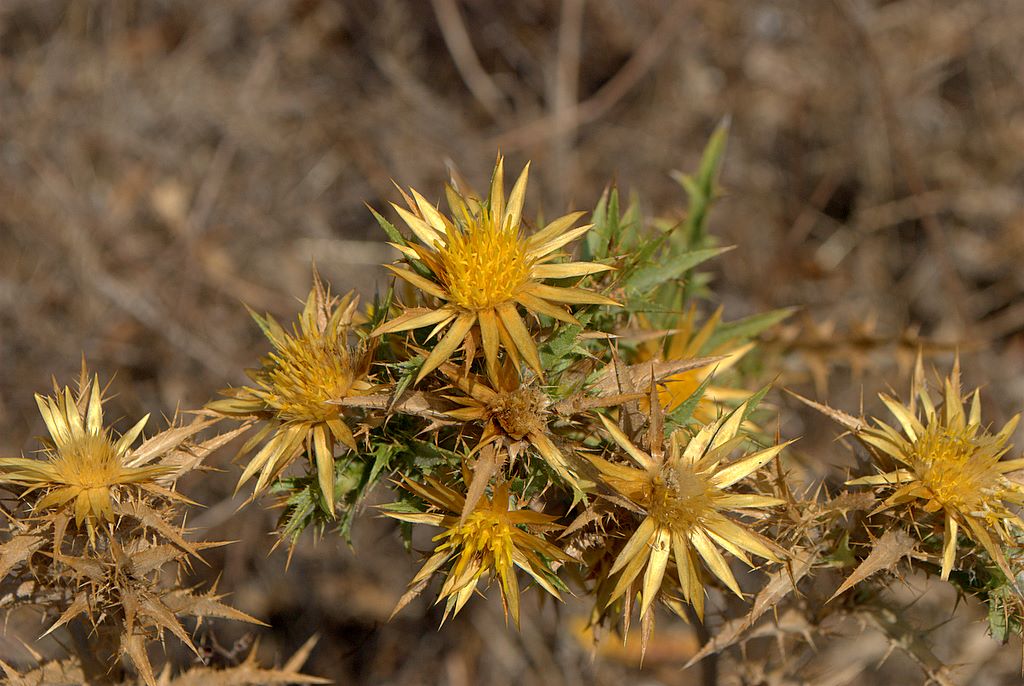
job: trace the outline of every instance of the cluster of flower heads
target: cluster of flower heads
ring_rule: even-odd
[[[794,586],[813,569],[846,569],[836,595],[908,557],[946,579],[959,568],[964,591],[992,586],[995,574],[1012,586],[1017,557],[1003,552],[1019,543],[1021,487],[1007,476],[1022,464],[1005,459],[1014,421],[994,435],[982,425],[976,392],[969,413],[963,409],[958,369],[945,382],[942,403],[931,400],[919,370],[909,407],[883,396],[903,432],[807,401],[848,427],[870,457],[860,474],[797,498],[780,458],[791,443],[763,431],[772,411],[758,406],[768,388],[746,390],[756,375],[757,335],[789,314],[785,310],[724,323],[721,308],[707,308],[707,277],[695,268],[721,252],[699,223],[687,222],[646,233],[633,208],[620,212],[617,193],[606,192],[588,225],[577,212],[534,226],[525,210],[528,166],[505,197],[503,161],[499,158],[486,196],[452,183],[445,188],[447,212],[413,189],[393,208],[405,231],[374,212],[400,259],[387,267],[398,280],[360,314],[354,296],[332,297],[317,275],[299,323],[289,335],[272,318],[255,316],[275,349],[251,375],[255,386],[229,390],[207,409],[259,426],[241,453],[251,454],[239,484],[260,472],[255,493],[267,489],[298,456],[310,457],[307,471],[275,482],[284,509],[279,534],[292,545],[303,530],[337,525],[346,536],[366,491],[390,478],[397,500],[381,508],[385,515],[409,524],[437,527],[433,548],[394,611],[398,612],[442,577],[436,597],[448,619],[494,581],[509,617],[519,624],[521,580],[560,600],[568,593],[592,598],[591,622],[627,631],[636,612],[646,647],[658,604],[685,618],[704,621],[708,598],[757,594],[757,583]],[[713,146],[699,176],[687,184],[691,205],[711,202],[719,149]],[[825,542],[840,541],[850,554],[838,565]],[[736,373],[752,358],[754,373]],[[893,531],[903,533],[893,554]]]
[[[597,538],[612,562],[580,567],[596,597],[595,618],[624,608],[627,622],[634,589],[641,594],[641,617],[649,623],[655,598],[682,598],[703,614],[705,583],[711,579],[740,594],[726,555],[753,565],[781,561],[781,548],[756,532],[754,522],[782,500],[762,492],[768,483],[764,468],[784,447],[743,431],[756,404],[740,391],[709,385],[716,371],[725,372],[748,351],[754,330],[719,333],[720,312],[697,328],[694,305],[680,316],[648,306],[657,293],[683,284],[684,274],[650,275],[651,260],[670,260],[693,247],[670,243],[631,252],[627,234],[608,226],[614,207],[598,224],[581,224],[583,212],[569,214],[533,228],[524,211],[529,169],[525,167],[506,198],[503,160],[498,159],[486,197],[452,185],[446,187],[447,214],[413,189],[393,208],[410,233],[405,234],[377,215],[401,261],[388,267],[402,286],[377,299],[358,322],[354,295],[333,298],[317,276],[298,325],[289,335],[272,318],[255,317],[275,349],[251,375],[255,386],[226,390],[227,399],[209,404],[211,412],[260,424],[241,452],[248,460],[239,485],[258,472],[257,494],[299,456],[308,455],[316,470],[283,482],[283,534],[292,538],[308,525],[326,526],[339,509],[348,514],[368,486],[394,473],[401,498],[382,510],[397,520],[440,527],[435,549],[399,604],[403,608],[439,573],[446,579],[439,593],[448,617],[460,611],[485,579],[497,582],[508,613],[518,624],[520,588],[514,570],[519,567],[543,590],[558,598],[567,588],[558,571],[584,562],[579,553]],[[591,245],[586,259],[574,260],[568,254],[578,241]],[[679,574],[665,575],[670,560]]]
[[[503,161],[499,157],[486,196],[452,183],[444,188],[447,212],[413,189],[393,208],[406,230],[373,213],[400,257],[387,267],[398,279],[363,310],[355,294],[333,295],[317,274],[297,322],[288,330],[270,316],[252,315],[273,347],[244,386],[225,390],[190,426],[174,426],[137,446],[146,418],[119,438],[102,426],[102,389],[84,375],[77,395],[66,388],[38,401],[50,435],[41,458],[0,459],[0,481],[19,496],[10,539],[0,552],[8,577],[33,573],[38,593],[62,594],[53,628],[87,619],[116,655],[127,654],[147,684],[154,682],[144,643],[166,631],[193,645],[178,616],[202,614],[256,621],[205,595],[158,585],[165,564],[186,568],[209,543],[189,542],[179,516],[190,502],[176,492],[175,481],[235,434],[249,434],[238,456],[244,462],[237,489],[256,477],[252,499],[271,489],[283,507],[278,533],[291,547],[306,529],[338,528],[346,537],[368,490],[390,484],[397,499],[379,509],[394,520],[438,529],[424,563],[395,608],[396,613],[437,582],[446,620],[494,582],[509,616],[519,624],[523,581],[556,599],[580,594],[591,599],[590,623],[628,631],[635,614],[640,619],[645,650],[659,605],[688,620],[705,622],[709,605],[726,613],[725,596],[757,597],[744,626],[749,627],[813,573],[842,573],[834,597],[861,583],[882,587],[898,575],[903,558],[999,608],[1003,620],[993,634],[1021,633],[1024,610],[1021,588],[1024,487],[1012,478],[1024,460],[1007,458],[1016,417],[995,434],[983,423],[977,391],[965,409],[957,362],[938,400],[930,394],[919,358],[908,405],[881,395],[899,426],[860,419],[809,400],[804,401],[842,424],[859,446],[857,473],[796,492],[800,459],[782,461],[791,442],[763,430],[773,418],[759,386],[758,336],[789,314],[781,310],[730,322],[709,305],[708,276],[696,268],[722,251],[704,229],[724,139],[717,133],[695,177],[684,178],[691,214],[674,226],[646,227],[633,206],[621,211],[616,191],[605,192],[589,224],[578,211],[535,226],[525,210],[529,169],[525,167],[506,198]],[[194,437],[221,419],[240,423],[236,430],[199,444]],[[738,641],[736,631],[702,653]]]

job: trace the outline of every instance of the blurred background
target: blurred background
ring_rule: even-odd
[[[723,117],[731,117],[731,135],[711,231],[734,250],[716,261],[714,287],[728,320],[776,307],[798,305],[803,309],[766,341],[794,388],[852,411],[886,385],[905,390],[906,365],[922,342],[946,365],[960,347],[968,386],[985,385],[988,419],[1000,423],[1024,404],[1024,3],[1019,0],[520,0],[516,2],[440,0],[0,0],[0,455],[31,451],[42,426],[31,394],[73,379],[83,354],[104,379],[116,373],[109,413],[123,419],[196,407],[243,377],[266,347],[241,304],[290,320],[309,287],[311,259],[338,292],[354,287],[367,296],[387,282],[377,264],[392,259],[365,204],[381,210],[398,197],[391,180],[437,198],[451,167],[482,188],[499,149],[514,169],[532,159],[529,206],[548,215],[592,207],[609,181],[638,196],[648,216],[678,217],[685,198],[671,171],[693,169],[708,135]],[[388,624],[387,618],[418,562],[403,551],[393,526],[367,514],[356,526],[354,550],[332,536],[302,542],[286,575],[281,551],[268,557],[275,514],[251,507],[237,514],[229,453],[214,461],[230,473],[182,488],[209,507],[192,523],[212,538],[236,540],[196,575],[219,583],[236,605],[273,625],[258,632],[265,660],[283,659],[315,631],[323,636],[307,670],[348,684],[699,684],[700,670],[679,671],[697,644],[687,626],[662,620],[643,672],[635,668],[636,648],[604,644],[595,652],[581,629],[585,606],[530,607],[520,633],[505,629],[498,599],[477,602],[438,632],[439,613],[421,599]],[[878,636],[859,639],[857,626],[841,628],[791,682],[750,660],[723,661],[722,684],[866,684],[923,682],[921,671]],[[953,596],[936,588],[937,601],[914,606],[961,684],[1019,684],[1019,650],[988,640],[976,607],[948,622]],[[829,448],[836,431],[778,397],[786,435],[811,434],[801,449]],[[217,640],[228,647],[247,629],[218,624]]]

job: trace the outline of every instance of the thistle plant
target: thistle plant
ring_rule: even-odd
[[[70,635],[73,654],[60,664],[46,663],[23,674],[3,665],[12,683],[140,683],[156,686],[158,678],[150,660],[148,645],[171,634],[199,655],[185,621],[219,618],[258,624],[256,619],[225,604],[214,588],[201,593],[184,585],[185,576],[202,551],[225,543],[193,540],[184,523],[185,509],[194,503],[176,491],[177,479],[199,467],[210,452],[233,435],[196,440],[214,421],[199,418],[186,425],[175,425],[139,442],[148,421],[147,415],[120,437],[104,424],[104,391],[97,377],[90,377],[83,361],[77,390],[55,384],[53,397],[35,396],[50,438],[43,439],[40,458],[0,458],[0,484],[12,493],[0,535],[5,611],[27,606],[39,610],[49,625],[43,636],[65,629]],[[210,683],[226,683],[224,673],[210,676]],[[122,657],[132,666],[128,672],[122,668]],[[59,670],[63,681],[54,679]]]
[[[79,649],[75,668],[99,684],[124,655],[142,683],[156,684],[146,645],[170,633],[195,651],[186,617],[218,617],[256,623],[214,593],[188,590],[179,581],[206,548],[224,544],[192,540],[183,518],[193,503],[176,489],[179,478],[200,467],[210,451],[245,433],[236,491],[256,477],[248,503],[271,491],[282,508],[277,534],[293,548],[303,532],[335,530],[346,539],[376,488],[376,512],[395,522],[408,548],[427,540],[423,562],[393,610],[411,612],[420,596],[433,597],[447,623],[494,587],[512,624],[521,625],[524,592],[584,607],[589,628],[626,636],[639,616],[641,657],[651,644],[656,616],[666,610],[692,624],[705,644],[690,661],[712,660],[732,646],[773,636],[777,674],[797,674],[815,650],[812,628],[790,633],[772,618],[784,616],[809,628],[844,619],[871,624],[912,657],[935,683],[948,683],[948,671],[908,625],[892,618],[883,596],[912,572],[922,572],[988,605],[990,633],[1001,640],[1024,631],[1023,485],[1014,476],[1024,465],[1011,446],[1016,416],[997,431],[983,423],[979,392],[963,397],[958,360],[935,397],[928,389],[920,356],[908,401],[880,396],[896,421],[867,420],[804,398],[847,430],[856,462],[843,477],[816,475],[829,455],[798,455],[769,392],[789,379],[761,345],[790,309],[728,319],[702,266],[723,252],[707,226],[727,135],[717,129],[694,176],[678,175],[689,207],[682,221],[648,220],[613,187],[603,193],[587,223],[579,210],[544,223],[527,201],[528,164],[505,196],[504,161],[498,157],[486,195],[454,181],[442,190],[447,210],[414,189],[391,206],[402,231],[380,212],[372,212],[397,254],[387,269],[397,280],[363,309],[355,292],[335,297],[316,271],[298,319],[288,330],[269,315],[252,315],[270,343],[248,385],[227,389],[193,419],[142,441],[146,417],[119,437],[103,424],[103,388],[83,372],[78,392],[63,387],[38,402],[49,434],[39,458],[0,458],[0,483],[12,492],[0,562],[10,588],[30,582],[31,592],[7,602],[42,606],[53,630],[70,631]],[[297,672],[303,653],[284,671],[258,672],[269,680],[315,683]],[[226,434],[200,440],[202,433],[224,420],[238,425]],[[100,656],[103,670],[87,663],[86,654]]]

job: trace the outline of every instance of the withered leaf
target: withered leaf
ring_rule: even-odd
[[[145,682],[147,686],[158,686],[154,673],[148,654],[146,647],[146,639],[141,635],[137,634],[123,635],[121,639],[123,649]]]
[[[865,423],[861,420],[846,413],[809,399],[786,388],[786,392],[810,407],[825,415],[853,432],[859,432],[866,428]]]
[[[188,425],[166,429],[143,442],[130,456],[125,462],[126,467],[136,467],[144,465],[180,446],[185,441],[201,431],[216,423],[220,419],[204,419],[198,418]]]
[[[346,397],[339,402],[342,406],[366,409],[388,410],[404,414],[414,415],[434,419],[450,419],[446,412],[454,408],[453,404],[434,394],[422,391],[407,391],[396,399],[387,393]]]
[[[911,554],[916,547],[916,540],[905,531],[897,528],[886,531],[881,537],[874,542],[870,553],[833,594],[829,599],[830,601],[878,571],[890,569],[896,565],[902,558]]]
[[[31,535],[17,535],[0,547],[0,577],[5,577],[16,565],[29,559],[33,553],[40,549],[45,542],[44,537]]]
[[[185,590],[179,590],[165,596],[163,600],[167,607],[176,614],[185,614],[197,617],[214,617],[228,619],[266,626],[265,623],[247,614],[220,602],[221,596],[217,595],[212,591],[199,595],[194,595],[190,592]]]

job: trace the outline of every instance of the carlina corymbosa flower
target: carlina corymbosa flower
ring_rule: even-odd
[[[400,600],[393,613],[397,613],[425,588],[433,574],[449,566],[437,602],[446,601],[444,619],[457,614],[472,595],[482,577],[488,575],[499,583],[506,615],[511,614],[517,627],[519,623],[520,592],[514,568],[523,569],[541,588],[560,600],[559,590],[565,588],[549,565],[569,559],[563,552],[536,533],[559,530],[554,517],[525,508],[511,508],[510,484],[506,481],[495,486],[491,497],[483,496],[467,517],[462,517],[465,501],[464,496],[430,476],[422,484],[406,479],[402,483],[403,487],[424,500],[432,511],[424,513],[412,512],[400,507],[386,506],[382,509],[389,516],[406,522],[431,524],[444,530],[433,539],[437,544],[433,553],[410,583],[409,590]]]
[[[74,517],[76,527],[86,526],[90,542],[95,542],[95,527],[114,521],[120,504],[134,492],[145,492],[174,499],[183,499],[180,495],[156,483],[156,479],[172,472],[173,468],[148,463],[176,447],[178,443],[168,443],[162,451],[134,449],[133,445],[148,421],[148,414],[119,438],[103,425],[103,393],[97,376],[90,379],[83,361],[82,374],[77,394],[68,387],[62,389],[54,382],[54,397],[35,396],[50,438],[43,440],[43,459],[23,458],[0,458],[0,482],[27,487],[18,496],[22,499],[36,496],[32,511],[39,513],[62,512]]]
[[[340,404],[345,398],[367,394],[374,390],[369,375],[373,350],[361,340],[354,344],[350,341],[356,325],[358,298],[351,293],[340,298],[332,297],[314,272],[314,283],[297,324],[289,334],[270,316],[252,315],[274,348],[259,368],[247,372],[256,385],[229,389],[221,393],[229,398],[208,403],[207,409],[224,416],[262,419],[265,423],[242,447],[238,456],[243,457],[262,444],[262,448],[249,461],[239,479],[238,488],[259,472],[253,496],[265,490],[281,472],[305,451],[314,463],[326,511],[333,515],[335,450],[338,444],[349,450],[358,450],[348,415],[353,411]]]
[[[854,432],[857,437],[877,450],[876,457],[892,458],[895,469],[849,481],[848,485],[869,485],[888,495],[876,512],[905,505],[929,513],[943,513],[944,533],[941,560],[941,577],[946,580],[955,565],[959,534],[963,534],[980,545],[1010,578],[1014,578],[999,543],[1019,545],[1012,531],[1024,532],[1024,522],[1012,508],[1024,505],[1024,486],[1005,477],[1007,473],[1024,468],[1024,459],[1002,460],[1012,447],[1009,440],[1018,423],[1019,415],[1013,417],[994,435],[982,425],[979,391],[974,390],[968,411],[961,395],[959,359],[955,363],[951,375],[944,380],[941,405],[937,407],[927,388],[919,358],[911,390],[911,400],[907,406],[884,393],[880,397],[896,419],[900,430],[876,419],[874,427],[866,427]]]
[[[457,348],[475,334],[480,338],[488,371],[497,370],[499,349],[504,348],[517,366],[523,359],[540,377],[544,377],[537,348],[519,309],[572,323],[579,323],[564,305],[618,305],[614,300],[582,288],[547,285],[543,280],[581,277],[609,270],[609,266],[591,262],[553,262],[563,254],[558,251],[590,230],[590,225],[573,227],[584,213],[577,212],[555,219],[535,234],[527,235],[522,217],[529,165],[523,170],[505,203],[503,161],[498,157],[488,197],[484,203],[449,186],[447,196],[452,216],[447,218],[414,189],[411,197],[403,193],[409,209],[393,205],[420,243],[391,244],[403,253],[411,267],[388,265],[390,271],[441,303],[436,307],[409,308],[398,317],[379,326],[373,336],[433,326],[432,335],[448,329],[427,356],[416,379],[416,383],[451,357]]]
[[[781,499],[752,492],[734,492],[730,488],[775,458],[790,442],[775,445],[730,462],[728,457],[748,439],[739,432],[749,401],[718,420],[699,429],[691,438],[683,429],[672,432],[665,449],[660,407],[653,407],[649,433],[650,454],[639,448],[616,424],[601,414],[606,431],[636,467],[590,456],[604,483],[646,513],[615,559],[608,575],[620,574],[608,599],[608,605],[627,593],[633,594],[633,584],[643,571],[640,617],[644,619],[662,586],[670,559],[674,557],[679,586],[684,599],[692,605],[698,616],[703,619],[705,591],[700,561],[728,588],[742,598],[740,588],[719,546],[753,568],[749,553],[770,561],[778,561],[780,548],[731,517],[727,512],[753,513],[762,508],[783,504]]]
[[[473,484],[481,476],[486,480],[501,467],[506,458],[515,459],[531,445],[550,468],[570,486],[578,488],[577,477],[567,458],[553,440],[548,424],[552,417],[549,409],[550,399],[536,383],[522,383],[519,371],[507,363],[501,366],[497,376],[487,381],[475,375],[463,373],[460,367],[446,363],[440,369],[461,394],[445,394],[445,398],[462,406],[446,412],[448,416],[461,421],[482,423],[482,432],[472,452],[476,453],[486,446],[494,445],[498,459],[489,467],[490,474],[480,474],[479,466],[474,469]],[[466,500],[471,509],[475,504],[472,496]]]

